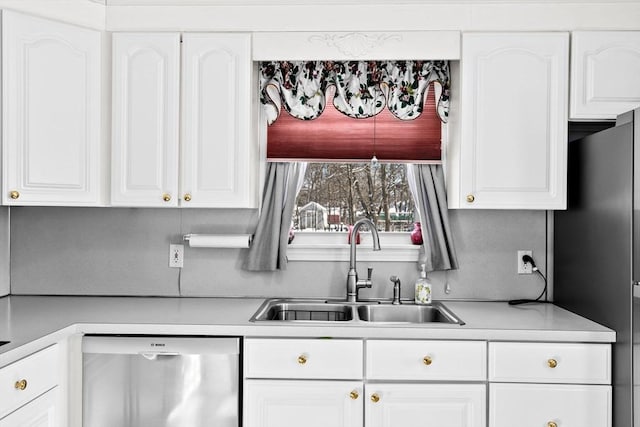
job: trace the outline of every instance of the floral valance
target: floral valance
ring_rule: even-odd
[[[321,115],[331,94],[329,90],[334,91],[333,102],[336,109],[347,116],[355,118],[365,118],[375,116],[386,107],[393,115],[402,120],[412,120],[419,116],[422,111],[424,100],[431,82],[435,82],[437,111],[441,121],[446,122],[448,117],[450,80],[448,61],[402,61],[288,61],[266,62],[261,63],[260,76],[260,87],[261,103],[265,105],[269,124],[274,123],[283,107],[290,115],[302,120],[312,120]]]

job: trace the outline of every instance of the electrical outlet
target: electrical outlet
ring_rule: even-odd
[[[182,268],[184,259],[184,245],[178,244],[170,244],[169,249],[169,267],[174,268]]]
[[[530,250],[521,250],[517,251],[517,264],[518,274],[532,274],[533,272],[533,268],[531,264],[532,263],[524,263],[521,258],[525,255],[533,256],[532,255],[532,251]]]

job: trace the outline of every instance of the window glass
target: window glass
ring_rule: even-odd
[[[381,163],[372,165],[371,163],[309,163],[303,186],[298,196],[293,221],[295,230],[305,232],[347,231],[349,225],[362,218],[368,218],[375,222],[379,231],[406,232],[413,229],[414,215],[414,206],[406,177],[406,168],[404,164]]]

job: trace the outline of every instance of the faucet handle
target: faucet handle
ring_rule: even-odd
[[[371,267],[370,266],[367,270],[367,280],[370,281],[371,281],[372,277],[373,268]]]

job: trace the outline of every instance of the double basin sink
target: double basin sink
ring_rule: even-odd
[[[266,300],[250,320],[255,323],[264,321],[306,323],[325,322],[387,324],[414,324],[437,323],[465,325],[462,321],[446,307],[442,303],[436,302],[426,305],[420,305],[409,303],[393,305],[389,302],[361,302],[351,303],[343,301],[328,300],[280,299]]]

